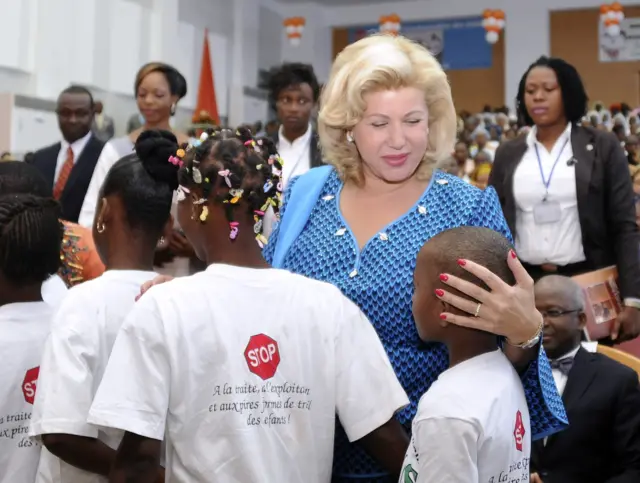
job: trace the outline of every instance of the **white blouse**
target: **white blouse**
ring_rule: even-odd
[[[516,235],[515,246],[518,254],[523,261],[533,265],[539,265],[548,263],[560,266],[580,262],[585,260],[578,210],[575,174],[575,165],[571,143],[571,125],[569,124],[550,152],[536,139],[537,131],[535,127],[527,134],[527,149],[514,174],[513,187],[516,206]],[[536,222],[533,209],[541,203],[546,194],[548,203],[559,205],[560,213],[558,221],[541,224]],[[544,182],[548,181],[548,192]]]

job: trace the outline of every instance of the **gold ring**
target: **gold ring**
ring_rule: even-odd
[[[474,317],[478,317],[479,315],[480,310],[482,305],[481,303],[478,303],[476,309],[474,316]]]

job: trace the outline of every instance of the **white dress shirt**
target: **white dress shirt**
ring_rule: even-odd
[[[74,155],[73,162],[75,164],[81,155],[92,134],[90,131],[89,133],[82,138],[70,144],[64,139],[61,142],[61,147],[58,155],[54,178],[54,186],[67,159],[67,151],[70,146]]]
[[[286,189],[289,180],[294,177],[304,174],[311,168],[311,142],[313,142],[313,135],[312,127],[310,124],[305,134],[292,142],[291,142],[284,136],[282,126],[280,128],[279,132],[277,149],[284,162],[282,173],[283,190]],[[268,238],[273,230],[276,222],[274,213],[271,206],[266,213],[263,222],[263,235]]]
[[[280,155],[283,159],[284,163],[282,175],[283,188],[285,188],[290,178],[304,174],[310,169],[311,163],[311,157],[310,150],[312,139],[312,127],[310,124],[306,133],[297,139],[291,142],[284,136],[282,126],[280,128],[277,148]]]
[[[568,378],[568,375],[563,374],[559,369],[552,369],[552,373],[559,395],[562,396],[566,386]],[[582,347],[579,344],[576,348],[567,353],[562,356],[557,358],[557,360],[561,360],[567,358],[574,358],[578,351]]]
[[[535,127],[527,134],[527,149],[514,174],[513,187],[516,206],[516,237],[515,244],[518,255],[524,261],[533,265],[549,263],[561,266],[580,262],[585,260],[578,210],[575,174],[575,163],[567,163],[574,158],[571,143],[571,125],[569,124],[550,152],[537,140]],[[553,223],[537,224],[534,215],[534,208],[542,202],[546,194],[549,203],[559,203],[561,212],[559,220]],[[546,181],[549,181],[548,193],[542,178],[540,165]],[[557,164],[551,175],[556,160]]]

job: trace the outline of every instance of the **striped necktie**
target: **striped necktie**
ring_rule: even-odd
[[[53,191],[53,195],[56,200],[59,200],[63,192],[71,172],[74,165],[74,155],[73,151],[70,146],[67,150],[67,154],[66,159],[62,167],[57,180],[54,187]]]

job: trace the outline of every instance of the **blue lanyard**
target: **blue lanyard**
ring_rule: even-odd
[[[546,192],[545,197],[545,201],[547,196],[551,180],[556,167],[570,139],[566,139],[560,150],[556,159],[549,174],[548,179],[545,179],[541,161],[538,149],[537,144],[534,144],[534,146],[539,166],[542,181],[545,187]]]

